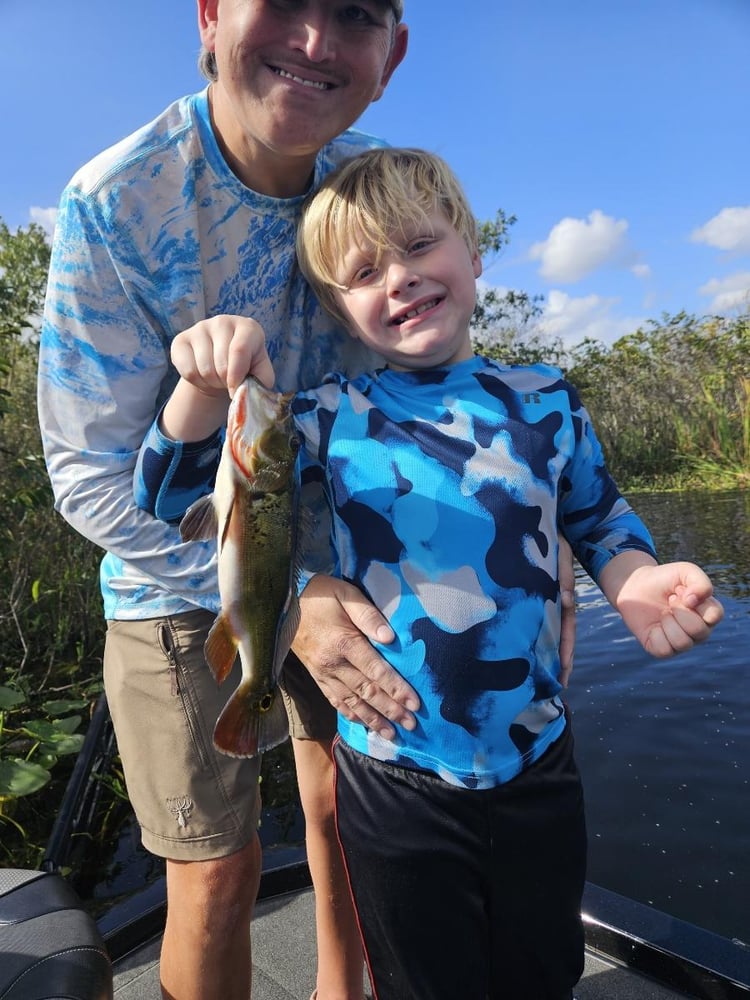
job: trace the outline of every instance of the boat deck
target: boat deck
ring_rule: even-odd
[[[314,986],[315,952],[312,889],[305,888],[260,900],[257,904],[253,930],[253,1000],[308,1000]],[[576,991],[581,1000],[668,1000],[697,994],[674,991],[630,969],[597,956],[592,950],[587,949],[585,974]],[[158,963],[159,943],[158,937],[115,963],[115,1000],[151,1000],[159,995]]]
[[[750,1000],[750,942],[726,938],[587,882],[582,907],[587,946],[585,972],[575,991],[581,1000],[668,1000],[685,997],[701,1000]],[[264,863],[253,927],[253,1000],[309,1000],[315,976],[314,899],[303,845],[278,844],[264,847]],[[153,1000],[160,996],[158,963],[161,937],[166,915],[166,888],[163,876],[144,880],[138,892],[124,894],[108,904],[95,923],[113,966],[115,1000]],[[114,736],[104,695],[100,696],[82,751],[78,757],[42,865],[44,873],[60,873],[69,860],[73,834],[85,832],[85,817],[91,825],[101,784],[98,777],[107,770],[114,750]],[[363,982],[363,992],[369,997],[369,984]]]

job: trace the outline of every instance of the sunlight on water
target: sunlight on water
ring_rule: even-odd
[[[738,494],[637,497],[633,504],[648,523],[663,560],[691,559],[707,569],[725,606],[725,618],[707,644],[675,659],[658,661],[645,654],[586,575],[577,578],[577,640],[574,672],[566,697],[572,711],[577,753],[586,791],[589,838],[589,881],[726,936],[750,942],[750,809],[748,803],[750,776],[750,549],[748,533],[750,496]],[[285,744],[265,756],[263,764],[264,818],[261,833],[266,859],[286,861],[300,851],[304,837],[290,748]],[[132,826],[125,829],[107,876],[94,892],[106,907],[118,893],[139,888],[162,870],[136,845]]]
[[[650,526],[662,560],[689,559],[705,567],[725,607],[725,618],[707,644],[668,661],[651,659],[630,635],[586,576],[577,578],[578,627],[574,674],[566,695],[574,715],[577,752],[586,790],[590,846],[589,880],[732,938],[750,941],[750,867],[746,861],[750,847],[750,810],[747,806],[750,777],[750,744],[747,721],[750,716],[750,556],[747,494],[638,496],[632,503]]]

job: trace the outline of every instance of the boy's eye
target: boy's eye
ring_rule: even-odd
[[[377,270],[375,266],[370,264],[359,266],[353,274],[349,283],[350,288],[366,283],[370,280],[377,274]]]
[[[433,245],[435,241],[435,237],[420,237],[409,243],[407,250],[408,254],[418,253],[428,248]]]

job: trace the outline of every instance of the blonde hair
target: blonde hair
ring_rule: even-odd
[[[375,249],[376,257],[394,248],[393,238],[408,224],[422,225],[428,215],[438,210],[442,212],[473,254],[477,252],[477,224],[465,194],[454,173],[439,156],[419,149],[403,148],[372,149],[352,158],[325,177],[319,188],[304,203],[297,233],[296,249],[300,268],[324,308],[338,321],[348,326],[347,318],[338,303],[336,292],[344,290],[337,277],[343,251],[353,240]]]

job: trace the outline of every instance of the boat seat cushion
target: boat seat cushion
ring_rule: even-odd
[[[94,918],[85,911],[71,886],[59,875],[39,871],[20,869],[0,869],[0,1000],[51,1000],[62,997],[68,1000],[113,1000],[112,970],[108,954]]]

